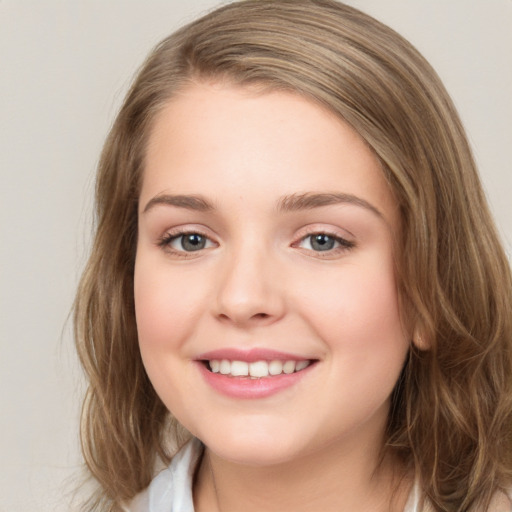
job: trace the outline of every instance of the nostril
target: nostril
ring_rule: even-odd
[[[257,318],[264,319],[268,318],[271,315],[264,313],[260,313],[253,315],[253,318]]]

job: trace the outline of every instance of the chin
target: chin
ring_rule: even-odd
[[[217,456],[233,463],[251,466],[269,466],[288,462],[299,456],[305,448],[302,444],[286,431],[281,435],[274,429],[266,429],[261,427],[256,429],[232,430],[227,429],[218,435],[211,431],[205,436],[198,436],[208,448]]]
[[[297,455],[294,450],[284,450],[268,444],[257,444],[255,443],[251,445],[244,444],[239,447],[237,445],[223,446],[208,446],[217,456],[232,463],[248,466],[261,467],[277,465],[286,463],[292,461]]]

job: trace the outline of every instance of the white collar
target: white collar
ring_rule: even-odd
[[[162,471],[153,479],[148,488],[136,496],[128,505],[123,507],[126,512],[194,512],[192,489],[194,474],[198,461],[202,455],[204,448],[203,444],[197,439],[193,438],[174,456],[169,467]]]

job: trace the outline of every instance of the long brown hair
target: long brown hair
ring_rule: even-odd
[[[324,106],[350,124],[378,157],[401,210],[401,237],[397,251],[397,272],[404,313],[419,338],[411,346],[409,358],[392,397],[385,449],[399,457],[419,481],[424,496],[436,511],[459,511],[487,509],[492,496],[512,483],[512,275],[492,221],[463,128],[451,100],[433,69],[409,43],[389,28],[357,10],[331,0],[247,0],[229,4],[188,25],[160,43],[145,62],[125,100],[107,140],[100,160],[96,188],[96,234],[91,255],[79,286],[75,307],[75,333],[78,352],[90,383],[82,413],[82,446],[88,469],[101,485],[89,508],[113,511],[150,483],[157,458],[169,462],[168,439],[178,440],[179,429],[151,386],[139,354],[134,313],[133,276],[137,230],[137,205],[147,139],[155,116],[178,89],[195,80],[225,80],[241,86],[256,84],[267,88],[292,91]]]

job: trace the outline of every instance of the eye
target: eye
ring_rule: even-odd
[[[182,233],[168,233],[161,240],[160,245],[175,252],[196,252],[216,245],[209,238],[200,233],[194,232],[184,232]]]
[[[355,246],[354,243],[335,235],[319,232],[321,233],[313,233],[302,238],[297,245],[298,247],[317,252],[324,252],[349,249]]]

